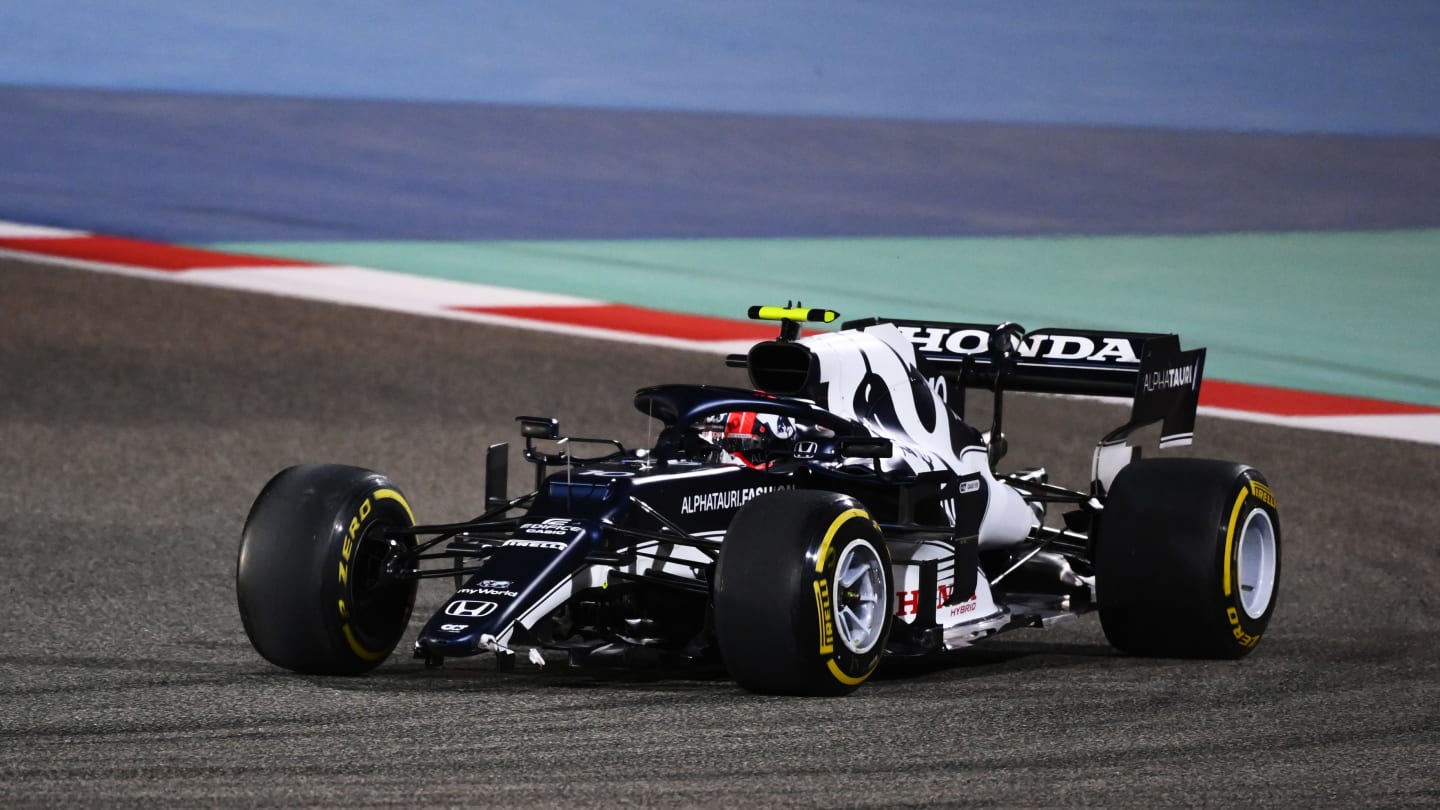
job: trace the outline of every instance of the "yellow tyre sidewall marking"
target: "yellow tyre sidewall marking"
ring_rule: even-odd
[[[834,619],[828,584],[823,577],[832,544],[841,527],[851,519],[858,518],[874,524],[873,520],[867,512],[858,508],[852,508],[842,513],[833,520],[823,538],[817,553],[815,571],[823,576],[815,581],[815,587],[818,617],[820,624],[820,655],[830,655],[826,662],[828,670],[836,680],[848,686],[855,686],[865,681],[878,665],[880,656],[876,656],[868,669],[858,677],[846,675],[835,660],[833,644],[827,640],[834,638]]]
[[[406,512],[412,526],[415,522],[415,517],[412,509],[404,497],[397,491],[393,489],[385,488],[376,490],[372,496],[378,500],[392,500],[398,503]]]
[[[342,626],[343,633],[349,646],[356,655],[367,661],[372,661],[383,658],[388,653],[373,651],[369,650],[359,643],[354,634],[349,624],[347,623]]]
[[[1234,591],[1232,580],[1234,573],[1232,569],[1232,557],[1234,553],[1235,533],[1240,524],[1243,507],[1248,497],[1252,495],[1275,510],[1276,503],[1273,493],[1268,487],[1251,479],[1240,490],[1233,505],[1226,539],[1223,569],[1223,585],[1224,595],[1230,599]],[[1260,636],[1247,634],[1241,625],[1239,612],[1234,605],[1227,605],[1226,616],[1234,637],[1241,646],[1252,647],[1260,640]]]
[[[826,559],[828,555],[830,545],[842,524],[854,517],[859,517],[868,521],[871,517],[863,509],[853,508],[842,513],[832,522],[823,539],[817,555],[817,560],[815,569],[816,573],[823,573]]]
[[[342,598],[339,607],[343,622],[341,629],[348,645],[357,656],[368,661],[374,661],[385,657],[388,653],[369,650],[358,641],[349,623],[348,611]],[[414,513],[407,501],[398,491],[388,488],[374,490],[364,502],[368,504],[370,500],[389,500],[399,504],[405,511],[412,526],[415,522]],[[342,575],[342,588],[348,584],[346,576]],[[344,569],[342,563],[342,571],[349,572]]]
[[[841,670],[833,657],[827,660],[827,665],[833,677],[842,683],[849,686],[855,686],[864,682],[872,673],[878,665],[880,657],[876,656],[873,663],[864,673],[857,677],[852,677],[847,675]]]
[[[1235,501],[1232,511],[1227,532],[1223,562],[1223,589],[1225,597],[1230,597],[1232,593],[1232,557],[1234,548],[1235,534],[1243,506],[1249,492],[1248,487],[1241,489]]]

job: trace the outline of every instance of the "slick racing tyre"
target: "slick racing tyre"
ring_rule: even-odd
[[[304,674],[355,675],[375,668],[391,653],[406,629],[416,593],[417,580],[396,580],[386,573],[385,561],[395,550],[383,529],[414,526],[413,513],[401,492],[384,476],[364,469],[337,465],[309,465],[287,468],[269,481],[252,506],[243,531],[237,563],[236,584],[239,610],[246,633],[256,650],[271,663]],[[395,540],[403,549],[415,546],[413,536]]]
[[[800,695],[841,695],[853,691],[871,675],[884,652],[894,613],[890,557],[879,528],[864,508],[851,498],[829,492],[786,490],[752,499],[734,516],[721,547],[714,592],[714,631],[727,670],[742,687],[755,692]]]
[[[1281,562],[1281,528],[1275,498],[1260,472],[1245,465],[1202,459],[1141,460],[1123,468],[1114,480],[1100,516],[1096,545],[1096,586],[1102,630],[1113,647],[1130,654],[1199,658],[1239,659],[1257,646],[1276,608]]]

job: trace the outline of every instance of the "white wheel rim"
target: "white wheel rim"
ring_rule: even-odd
[[[1257,619],[1264,615],[1270,604],[1273,596],[1277,570],[1277,546],[1274,525],[1265,510],[1256,508],[1250,511],[1242,528],[1237,556],[1237,568],[1236,577],[1239,585],[1241,606],[1248,617]]]
[[[842,550],[837,564],[832,599],[834,619],[838,638],[853,653],[862,654],[871,650],[878,642],[884,626],[887,601],[884,565],[875,549],[869,542],[858,538],[853,540]]]

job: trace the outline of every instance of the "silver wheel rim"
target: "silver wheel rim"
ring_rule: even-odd
[[[1253,509],[1247,516],[1242,529],[1237,554],[1237,570],[1236,577],[1239,585],[1241,606],[1248,617],[1257,619],[1264,615],[1271,602],[1275,585],[1277,566],[1277,547],[1274,525],[1267,513],[1261,509]]]
[[[836,566],[835,585],[832,601],[835,624],[840,641],[853,653],[862,654],[871,650],[878,642],[884,626],[887,601],[885,573],[879,554],[869,542],[858,538],[849,542],[842,551]]]

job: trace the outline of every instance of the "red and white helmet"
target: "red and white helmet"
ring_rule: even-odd
[[[775,443],[788,441],[795,436],[796,428],[793,420],[787,417],[750,411],[736,411],[711,418],[707,437],[730,459],[754,468],[769,466],[767,457]]]

